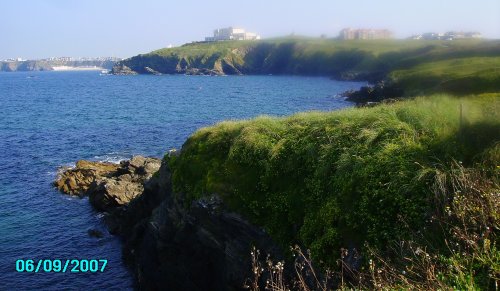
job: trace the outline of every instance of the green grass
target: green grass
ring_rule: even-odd
[[[462,58],[423,63],[409,69],[401,70],[396,70],[390,73],[389,77],[395,82],[406,89],[407,93],[412,94],[416,94],[445,91],[452,94],[463,95],[478,92],[487,92],[491,93],[500,91],[500,57],[469,57],[467,58]]]
[[[325,113],[315,112],[301,113],[286,118],[262,117],[244,121],[228,121],[196,131],[184,145],[180,157],[171,159],[174,190],[191,200],[212,193],[218,193],[231,208],[241,213],[253,222],[262,226],[285,247],[297,242],[311,248],[314,256],[329,264],[334,264],[340,247],[351,245],[361,246],[367,242],[382,249],[391,240],[408,236],[408,230],[401,222],[401,218],[415,229],[421,229],[435,208],[430,180],[423,174],[456,160],[468,167],[485,167],[492,173],[498,173],[500,142],[500,94],[489,94],[458,99],[442,96],[432,96],[374,108],[352,109]]]

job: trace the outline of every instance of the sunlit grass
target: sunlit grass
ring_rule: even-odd
[[[224,122],[214,126],[198,130],[185,143],[181,156],[171,160],[175,190],[194,199],[213,192],[221,195],[232,208],[240,211],[254,222],[263,226],[276,238],[284,244],[300,241],[308,246],[323,260],[333,262],[335,255],[330,252],[331,248],[340,247],[344,239],[360,243],[365,240],[382,245],[392,237],[404,233],[397,222],[397,216],[403,216],[417,227],[422,224],[429,207],[428,200],[430,191],[425,180],[418,180],[418,173],[424,168],[456,160],[470,166],[485,162],[483,153],[497,147],[500,139],[499,94],[493,94],[459,99],[442,96],[434,96],[370,108],[350,109],[327,113],[314,112],[302,113],[283,118],[265,116],[249,120]],[[488,164],[500,164],[498,155],[488,155]]]

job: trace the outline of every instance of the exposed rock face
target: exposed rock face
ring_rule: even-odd
[[[246,279],[251,277],[250,251],[253,245],[265,253],[280,254],[280,250],[263,230],[251,224],[239,215],[226,209],[217,195],[195,201],[187,208],[181,194],[172,193],[171,174],[165,162],[156,176],[146,183],[144,193],[126,207],[114,212],[108,220],[116,232],[120,233],[125,239],[124,258],[133,265],[138,285],[142,290],[237,290],[242,289]]]
[[[76,164],[75,168],[63,168],[54,184],[59,190],[69,195],[82,196],[86,195],[88,189],[92,183],[99,179],[112,176],[119,169],[119,165],[108,163],[95,162],[83,160],[79,160]]]
[[[112,74],[119,75],[137,75],[138,73],[132,70],[127,66],[123,64],[119,63],[112,68]]]
[[[151,68],[146,66],[145,68],[145,72],[146,71],[151,74],[156,75],[162,75],[161,73]]]
[[[215,195],[195,201],[188,207],[183,199],[183,195],[172,191],[171,174],[166,162],[160,165],[160,160],[137,156],[129,160],[117,165],[84,161],[77,162],[77,167],[63,172],[54,184],[67,193],[84,193],[79,195],[88,195],[93,207],[109,212],[105,219],[111,233],[121,235],[125,243],[123,251],[125,260],[133,267],[139,290],[239,290],[243,288],[246,279],[252,277],[251,270],[250,252],[253,245],[265,253],[280,255],[280,250],[263,230],[251,224],[239,215],[226,209],[220,199]],[[100,233],[89,229],[89,236],[99,237]],[[67,183],[74,178],[78,183]]]
[[[364,86],[356,91],[352,91],[344,92],[343,96],[347,97],[346,100],[355,102],[358,104],[367,104],[375,102],[382,102],[385,100],[394,100],[394,98],[399,98],[404,95],[404,91],[390,82],[381,81],[372,86]]]
[[[225,210],[223,204],[215,197],[194,202],[190,209],[186,210],[174,204],[163,203],[155,209],[149,221],[136,226],[136,231],[142,236],[133,236],[128,242],[125,255],[131,256],[134,262],[138,284],[145,290],[237,290],[242,289],[246,279],[251,277],[250,251],[253,245],[267,253],[279,254],[277,248],[266,234],[258,228],[252,225],[236,214]]]
[[[224,73],[220,71],[214,69],[210,69],[200,68],[202,69],[196,68],[191,68],[180,71],[187,75],[202,75],[217,76],[224,75]]]
[[[141,194],[144,190],[143,183],[150,179],[155,172],[160,168],[161,161],[154,158],[147,158],[140,156],[134,156],[131,160],[122,162],[118,165],[110,163],[95,162],[87,161],[78,161],[74,169],[67,169],[60,174],[58,178],[54,183],[59,190],[65,193],[72,195],[83,196],[88,195],[90,201],[95,208],[102,211],[108,211],[116,207],[127,204],[134,198]]]

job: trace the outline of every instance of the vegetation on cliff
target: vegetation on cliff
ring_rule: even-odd
[[[402,96],[427,96],[396,103],[387,103],[373,108],[349,109],[330,113],[309,112],[281,118],[263,116],[250,120],[224,122],[196,131],[184,144],[180,155],[165,158],[171,169],[173,193],[188,209],[199,200],[217,193],[229,208],[262,227],[285,249],[296,244],[311,250],[312,259],[323,267],[335,269],[340,263],[341,274],[334,286],[368,288],[406,289],[493,288],[500,278],[500,253],[497,245],[500,220],[499,166],[500,162],[500,42],[479,40],[445,41],[385,40],[375,41],[346,41],[300,38],[282,38],[255,42],[237,41],[188,44],[177,48],[163,49],[122,61],[114,69],[115,73],[176,74],[287,74],[327,76],[345,80],[367,80],[377,85],[350,94],[351,100],[363,102]],[[271,272],[283,272],[282,266],[271,265]],[[282,276],[276,286],[286,286]],[[251,288],[259,289],[259,282],[254,281]]]
[[[413,100],[384,105],[373,108],[351,109],[327,113],[311,112],[280,118],[262,116],[252,120],[223,122],[197,131],[185,142],[180,157],[168,157],[171,168],[174,191],[192,200],[214,193],[218,193],[229,207],[243,214],[253,222],[264,227],[272,236],[284,246],[299,244],[311,249],[313,258],[327,266],[334,266],[340,257],[341,248],[359,250],[366,260],[368,253],[394,257],[393,243],[406,241],[422,244],[426,254],[433,253],[442,262],[449,262],[450,270],[442,281],[451,286],[465,287],[476,286],[487,288],[500,274],[500,255],[497,247],[499,192],[498,183],[500,159],[500,94],[484,94],[460,99],[443,96],[421,97]],[[467,229],[479,246],[472,254],[457,246],[449,247],[457,231],[455,222],[474,224]],[[435,224],[446,216],[454,217],[445,224]],[[486,198],[488,205],[481,203]],[[468,201],[461,204],[454,201]]]
[[[338,79],[351,80],[365,80],[375,82],[384,81],[386,86],[390,85],[394,93],[408,95],[415,95],[432,93],[474,94],[487,92],[491,93],[500,90],[500,71],[499,67],[500,41],[463,40],[444,41],[398,40],[364,40],[343,41],[327,39],[301,38],[279,38],[260,41],[234,41],[186,44],[180,47],[162,49],[130,58],[121,62],[115,67],[114,72],[120,74],[125,68],[137,73],[150,74],[267,74],[284,74],[330,76]]]

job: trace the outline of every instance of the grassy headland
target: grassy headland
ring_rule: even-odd
[[[328,39],[300,38],[279,38],[259,41],[233,41],[206,43],[193,43],[174,48],[160,49],[147,54],[142,54],[123,61],[115,68],[116,73],[120,71],[120,66],[125,66],[138,73],[187,74],[283,74],[329,76],[339,79],[353,80],[384,81],[403,95],[412,96],[431,93],[474,94],[488,92],[496,92],[500,90],[500,42],[483,40],[427,41],[415,40],[360,40],[344,41]]]
[[[464,98],[451,98],[447,96],[424,97],[373,108],[350,109],[327,113],[311,112],[280,118],[262,116],[252,120],[223,122],[197,131],[186,142],[179,157],[168,157],[173,173],[174,192],[184,194],[189,200],[217,192],[229,206],[264,228],[285,247],[297,243],[311,249],[314,258],[328,266],[335,266],[341,248],[357,248],[367,258],[366,243],[378,253],[391,257],[390,246],[397,242],[408,241],[419,243],[426,252],[439,256],[439,262],[453,262],[459,265],[458,270],[452,269],[441,274],[444,283],[461,288],[472,286],[487,288],[500,273],[500,255],[497,244],[500,200],[498,184],[500,159],[500,94],[486,94]],[[448,222],[452,214],[458,217],[455,221],[476,221],[479,216],[482,220],[468,229],[481,244],[481,248],[461,258],[467,251],[458,247],[458,253],[447,244],[452,240],[451,232],[457,224]],[[456,199],[469,199],[471,189],[457,185],[467,184],[466,173],[478,174],[473,182],[485,185],[478,200],[485,199],[485,204],[458,204]],[[474,208],[470,217],[463,217],[463,206]],[[435,224],[443,219],[448,219],[446,224]]]
[[[188,44],[177,48],[163,49],[125,60],[115,67],[116,72],[131,70],[140,73],[187,74],[283,74],[326,76],[347,80],[367,80],[377,84],[374,88],[366,88],[351,96],[360,101],[381,100],[389,97],[430,95],[396,103],[385,104],[372,108],[355,108],[326,113],[309,112],[281,118],[263,116],[250,120],[224,122],[196,131],[184,144],[180,156],[166,157],[171,168],[174,191],[188,202],[216,192],[231,209],[240,213],[255,224],[263,227],[284,247],[297,244],[310,249],[314,260],[326,267],[335,267],[339,259],[344,260],[341,249],[360,251],[363,266],[349,278],[356,288],[419,289],[493,289],[500,279],[500,253],[498,249],[500,194],[499,186],[500,140],[500,42],[482,40],[440,41],[392,40],[368,41],[347,41],[301,38],[281,38],[261,41],[236,41]],[[361,278],[368,278],[368,284],[361,282]]]

